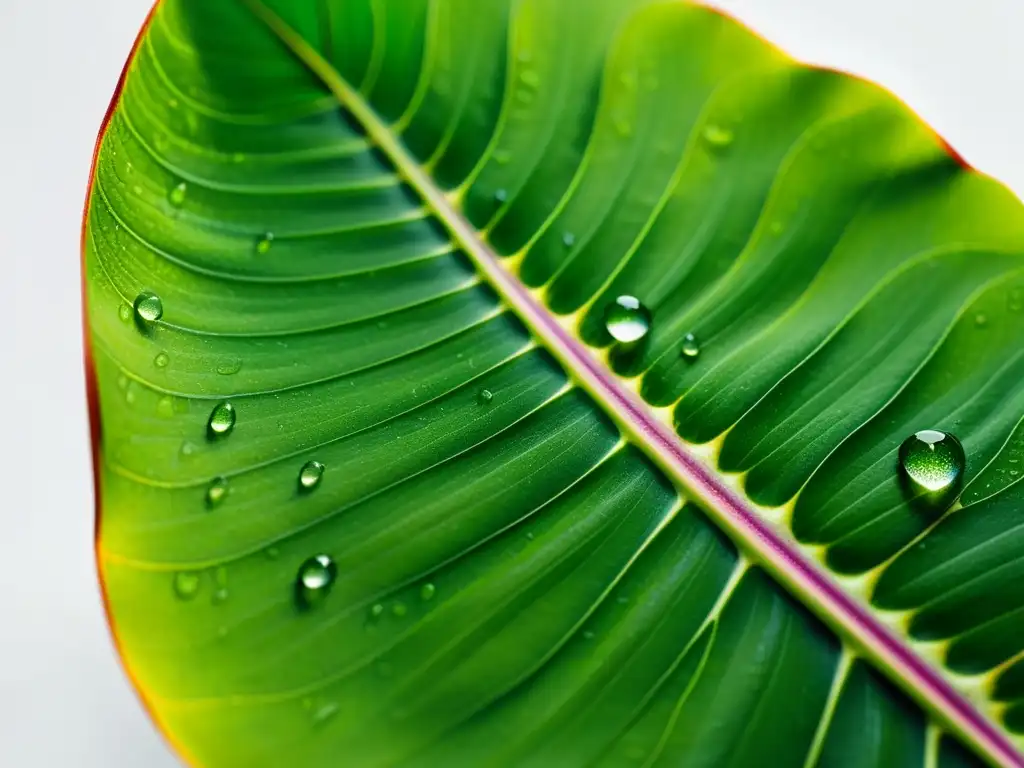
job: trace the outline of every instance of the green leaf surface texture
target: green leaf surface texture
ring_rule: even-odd
[[[111,623],[127,668],[162,731],[190,763],[211,768],[768,766],[772,768],[1020,765],[1024,730],[1024,210],[1011,192],[965,165],[893,95],[849,75],[799,65],[725,15],[677,0],[161,0],[143,30],[100,138],[84,227],[84,281],[99,504],[97,552]],[[938,502],[913,495],[898,464],[901,443],[926,428],[956,435],[967,456],[957,493]],[[639,341],[615,341],[606,313],[620,296],[642,303]]]

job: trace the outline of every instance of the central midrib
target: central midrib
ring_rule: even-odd
[[[720,479],[701,459],[691,454],[672,429],[656,417],[649,406],[625,388],[588,347],[567,332],[516,277],[511,274],[373,109],[310,44],[258,0],[242,0],[325,85],[355,118],[407,183],[421,195],[498,295],[574,379],[601,406],[623,432],[688,496],[697,499],[707,515],[743,550],[864,655],[883,670],[910,695],[994,765],[1024,767],[1024,760],[1004,735],[945,679],[941,673],[917,655],[905,642],[877,620],[867,607],[845,593],[827,572],[802,552],[793,540],[762,519],[750,504]]]

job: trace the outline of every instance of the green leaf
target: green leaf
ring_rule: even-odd
[[[701,6],[645,0],[162,0],[141,36],[101,137],[85,220],[85,282],[99,500],[98,557],[112,624],[127,667],[157,722],[189,761],[206,766],[924,766],[1021,765],[1024,724],[1023,464],[1024,211],[1008,190],[964,166],[901,103],[871,83],[796,64],[734,22]],[[967,464],[909,451],[949,481],[945,490],[925,494],[900,465],[900,445],[923,429],[959,437]]]

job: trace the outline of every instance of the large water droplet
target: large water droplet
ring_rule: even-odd
[[[642,340],[648,335],[651,325],[651,313],[636,297],[624,295],[619,297],[605,310],[605,325],[610,335],[617,341],[624,344],[634,344]]]
[[[308,461],[301,469],[299,475],[299,482],[300,486],[303,490],[310,491],[316,488],[321,481],[325,471],[324,465],[317,461]]]
[[[235,426],[236,418],[236,412],[233,405],[228,402],[223,402],[216,405],[209,417],[208,426],[209,433],[213,436],[224,436],[230,433]]]
[[[168,196],[168,199],[171,205],[175,207],[180,207],[185,201],[187,190],[187,186],[185,182],[182,182],[173,187]]]
[[[320,554],[306,560],[300,567],[297,575],[296,586],[296,597],[301,608],[311,608],[320,603],[327,597],[335,581],[337,574],[337,566],[331,557],[325,554]]]
[[[145,291],[138,294],[134,302],[134,314],[138,321],[142,323],[151,323],[161,320],[163,313],[163,306],[162,301],[159,296],[151,292]]]
[[[684,337],[681,349],[681,353],[684,358],[691,360],[697,359],[701,351],[699,342],[695,334],[689,333]]]
[[[212,509],[219,505],[227,495],[229,489],[228,482],[225,477],[216,477],[210,484],[207,489],[206,496],[206,503],[208,508]]]
[[[914,495],[939,503],[947,500],[958,491],[963,479],[966,465],[966,457],[963,447],[956,437],[948,433],[935,430],[924,430],[916,433],[903,442],[898,453],[899,466]]]
[[[182,600],[190,600],[196,597],[199,591],[200,585],[200,574],[193,572],[179,572],[174,576],[173,586],[175,594]]]

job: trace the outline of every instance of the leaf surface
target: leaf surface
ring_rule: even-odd
[[[100,503],[98,555],[112,623],[127,667],[160,725],[188,760],[202,766],[920,766],[1019,765],[1024,713],[1024,591],[1020,590],[1024,376],[1024,214],[1010,191],[964,166],[899,102],[873,84],[796,64],[734,22],[703,7],[659,0],[162,0],[140,39],[101,139],[85,218],[85,277]],[[896,456],[903,441],[924,428],[954,433],[966,449],[962,494],[925,505],[909,494]],[[636,297],[652,313],[648,333],[635,345],[613,340],[607,314],[619,296]],[[302,580],[318,555],[331,564],[327,589]]]

